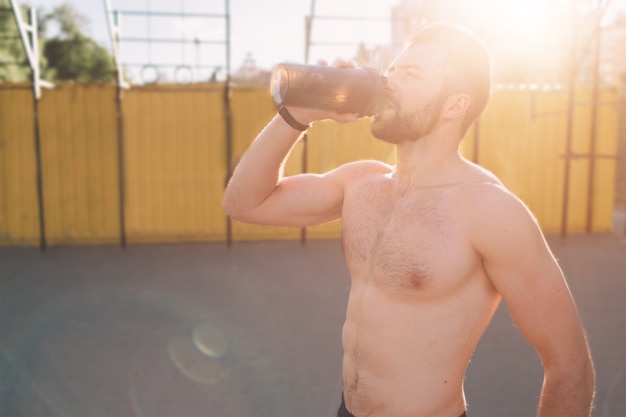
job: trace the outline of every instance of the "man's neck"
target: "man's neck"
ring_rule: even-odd
[[[395,173],[398,189],[402,194],[411,188],[419,188],[446,185],[454,181],[459,171],[462,160],[458,148],[459,140],[453,136],[431,134],[413,142],[406,142],[397,145],[397,157]]]

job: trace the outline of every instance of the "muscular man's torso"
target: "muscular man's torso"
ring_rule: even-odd
[[[474,193],[482,187],[494,187],[494,181],[486,177],[483,182],[469,181],[465,183],[435,187],[410,189],[403,195],[394,195],[392,175],[371,174],[347,188],[345,196],[342,215],[344,255],[352,278],[351,288],[342,336],[344,349],[343,379],[345,400],[349,410],[357,416],[429,416],[456,417],[464,411],[465,403],[462,384],[466,367],[478,341],[497,307],[500,298],[484,271],[481,258],[472,247],[471,238],[472,205],[467,204]]]

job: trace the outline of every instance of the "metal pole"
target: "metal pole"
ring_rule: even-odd
[[[309,64],[310,52],[311,41],[312,29],[313,21],[315,13],[316,0],[311,0],[309,16],[305,17],[305,64]]]
[[[230,76],[231,72],[230,61],[231,57],[230,44],[230,13],[229,0],[225,0],[226,40],[226,67],[226,76],[224,88],[224,98],[223,96],[225,113],[226,147],[226,164],[227,168],[226,181],[226,185],[230,179],[233,169],[232,165],[233,151],[232,124],[232,112],[230,96]],[[226,216],[226,230],[227,246],[232,247],[232,220],[230,216]]]
[[[125,178],[125,171],[124,132],[124,123],[122,103],[123,101],[123,88],[118,84],[116,87],[116,109],[117,127],[118,161],[118,178],[119,200],[119,219],[120,246],[124,249],[127,243],[125,213],[126,197]]]
[[[114,40],[116,53],[116,109],[117,127],[118,161],[118,170],[119,210],[120,234],[120,246],[124,249],[127,244],[125,212],[126,201],[125,172],[125,152],[123,106],[123,90],[125,86],[123,78],[121,63],[118,61],[119,57],[119,29],[120,25],[119,14],[116,10],[113,16],[117,34]]]
[[[302,157],[301,164],[302,168],[302,172],[305,173],[308,171],[308,134],[309,133],[305,132],[302,137],[303,145]],[[307,227],[302,227],[300,231],[300,241],[302,245],[305,245],[307,241]]]
[[[621,86],[618,102],[618,137],[616,167],[616,176],[615,193],[616,197],[613,208],[613,212],[616,217],[613,222],[614,233],[626,243],[626,87],[626,67],[620,72]]]
[[[571,51],[572,57],[570,70],[568,102],[567,111],[566,146],[564,158],[565,160],[562,207],[561,228],[561,237],[567,237],[567,230],[569,210],[569,191],[571,166],[573,131],[574,115],[576,78],[577,74],[576,33],[575,28],[572,21],[572,29],[571,33],[572,38]],[[575,15],[575,7],[572,3],[572,20]]]
[[[40,247],[41,251],[45,251],[47,247],[45,220],[45,206],[44,201],[43,178],[40,123],[39,113],[40,107],[39,105],[41,96],[39,82],[40,84],[39,63],[38,35],[37,28],[37,18],[35,8],[30,8],[30,31],[32,40],[34,61],[32,69],[33,87],[33,95],[34,105],[33,109],[34,119],[34,129],[37,177],[37,184],[38,204],[40,232]]]
[[[34,136],[35,142],[36,170],[37,191],[38,205],[39,231],[40,239],[40,247],[41,251],[45,251],[47,249],[47,245],[45,221],[45,209],[44,200],[42,159],[40,131],[39,112],[39,100],[34,92],[33,97]]]
[[[33,98],[33,126],[36,167],[36,184],[38,204],[39,240],[39,244],[41,251],[45,251],[47,247],[45,220],[45,213],[41,143],[39,109],[39,101],[41,97],[41,86],[52,88],[53,84],[40,80],[38,39],[36,10],[33,8],[29,8],[29,25],[24,25],[16,0],[11,0],[11,6],[13,13],[28,60],[31,70]]]
[[[305,64],[309,63],[313,19],[315,11],[315,0],[311,0],[310,14],[305,19]],[[301,169],[304,174],[308,171],[308,133],[305,132],[302,138],[303,146],[301,165]],[[302,245],[305,245],[307,241],[307,228],[303,227],[300,231],[300,241]]]
[[[121,25],[119,12],[111,9],[110,0],[103,0],[107,20],[107,24],[112,45],[113,56],[115,61],[116,71],[116,116],[117,128],[118,192],[119,206],[118,204],[119,226],[119,233],[120,245],[122,249],[126,249],[127,241],[125,211],[126,200],[125,173],[125,163],[123,103],[123,90],[129,88],[129,85],[124,81],[120,50],[120,29]]]
[[[591,233],[593,228],[594,189],[596,160],[597,124],[599,101],[599,90],[600,76],[599,72],[601,45],[601,38],[600,15],[596,21],[595,34],[594,69],[594,77],[592,97],[591,129],[590,136],[589,165],[587,204],[586,233]]]

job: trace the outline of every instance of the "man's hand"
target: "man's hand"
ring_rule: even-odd
[[[326,110],[303,108],[287,106],[289,113],[293,116],[295,120],[302,124],[307,125],[316,121],[325,120],[330,119],[342,123],[352,123],[358,121],[359,117],[355,114],[349,113],[344,113],[342,114]],[[338,59],[332,65],[338,68],[356,68],[355,62]],[[316,65],[328,66],[327,62],[321,59]]]

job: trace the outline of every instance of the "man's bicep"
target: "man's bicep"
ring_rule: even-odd
[[[543,361],[548,361],[571,350],[576,350],[584,345],[584,337],[575,305],[564,276],[555,259],[552,255],[539,227],[530,213],[519,202],[520,206],[508,208],[505,230],[492,230],[493,235],[490,243],[485,245],[484,262],[486,271],[501,295],[512,317],[522,334],[537,350]]]
[[[236,219],[251,223],[284,226],[302,227],[315,225],[338,219],[341,215],[346,188],[370,175],[383,175],[391,172],[391,167],[379,161],[368,160],[348,163],[324,174],[302,174],[282,178],[272,193],[260,204],[255,208],[247,211]]]
[[[340,218],[343,202],[344,193],[343,184],[332,176],[315,174],[302,174],[295,176],[284,178],[278,186],[273,196],[273,200],[267,202],[271,205],[270,210],[277,212],[288,222],[294,222],[293,226],[312,226]]]
[[[304,227],[322,223],[336,219],[340,217],[343,198],[343,190],[341,184],[325,175],[309,174],[301,174],[283,178],[266,200],[254,209],[248,211],[237,219],[249,223],[282,226]]]

